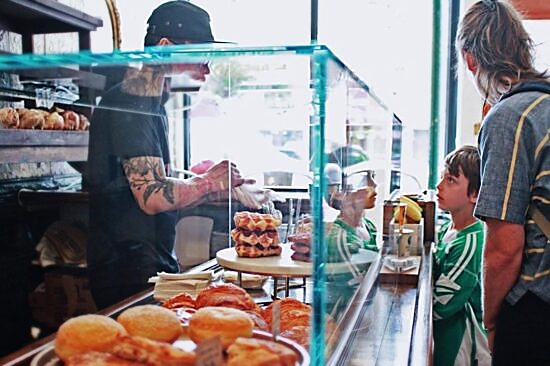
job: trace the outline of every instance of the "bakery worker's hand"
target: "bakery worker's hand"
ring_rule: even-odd
[[[256,180],[243,178],[235,164],[226,160],[224,160],[214,165],[202,175],[207,181],[210,187],[209,192],[217,192],[227,190],[231,188],[237,187],[243,184],[254,184]]]

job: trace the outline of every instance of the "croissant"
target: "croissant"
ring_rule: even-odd
[[[193,308],[194,310],[195,306],[196,308],[195,301],[192,296],[187,293],[181,293],[179,294],[174,296],[168,299],[162,303],[162,306],[169,309],[186,308]]]
[[[310,306],[292,298],[286,298],[274,301],[267,307],[263,310],[262,314],[268,325],[271,329],[273,321],[272,317],[273,307],[278,303],[280,307],[280,330],[284,331],[295,326],[309,326],[311,314],[311,308]]]
[[[117,344],[113,347],[112,354],[125,359],[135,361],[142,362],[152,366],[188,366],[195,365],[196,355],[194,352],[187,352],[179,349],[167,343],[155,341],[137,336],[129,336],[124,335],[119,336]]]
[[[19,124],[19,128],[26,129],[30,129],[41,128],[45,123],[45,119],[47,112],[41,110],[35,109],[23,109],[18,109],[20,123]]]
[[[281,344],[272,341],[250,338],[239,337],[227,350],[228,356],[227,366],[239,366],[243,365],[252,366],[271,365],[290,366],[294,366],[298,360],[297,354],[289,348]]]
[[[0,126],[2,126],[6,128],[18,128],[20,123],[19,119],[19,115],[15,109],[10,107],[5,107],[7,108],[0,108]]]
[[[84,131],[89,129],[90,123],[87,117],[83,114],[79,114],[80,120],[79,130],[80,130]]]
[[[78,114],[73,111],[67,110],[63,112],[63,118],[65,125],[64,129],[69,130],[76,130],[80,129],[80,118]]]
[[[45,119],[43,126],[42,124],[42,129],[55,130],[62,130],[64,126],[64,120],[62,116],[58,113],[56,112],[52,112],[47,115]]]
[[[262,311],[250,295],[243,289],[235,285],[227,283],[221,283],[217,284],[212,284],[203,289],[198,295],[195,301],[196,307],[197,309],[209,306],[222,306],[229,307],[241,310],[251,310],[259,313]]]

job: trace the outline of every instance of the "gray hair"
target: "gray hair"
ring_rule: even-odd
[[[456,49],[461,57],[465,51],[470,53],[477,62],[478,68],[475,78],[479,89],[491,100],[497,100],[515,84],[524,81],[534,81],[538,80],[545,81],[548,76],[546,72],[539,72],[534,67],[533,42],[523,25],[521,15],[507,2],[494,0],[490,1],[484,0],[473,4],[465,14],[460,24],[456,39]]]

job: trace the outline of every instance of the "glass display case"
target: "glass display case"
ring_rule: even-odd
[[[273,286],[268,291],[272,299],[293,295],[312,306],[309,347],[312,365],[338,362],[379,271],[383,249],[383,202],[397,186],[400,167],[400,122],[367,85],[324,45],[258,47],[187,45],[108,54],[0,55],[0,73],[15,75],[19,82],[0,85],[0,100],[4,100],[0,122],[0,163],[55,161],[87,161],[79,167],[83,175],[84,194],[100,201],[101,210],[91,210],[90,223],[101,226],[105,240],[113,243],[128,240],[119,230],[124,225],[134,228],[132,236],[153,242],[161,235],[176,242],[174,252],[182,269],[213,259],[223,268],[268,276]],[[273,222],[266,235],[273,239],[266,247],[256,226],[239,233],[238,217],[241,212],[267,214]],[[223,159],[235,164],[243,176],[256,182],[236,187],[235,176],[212,182],[207,169]],[[168,190],[177,186],[176,179],[205,183],[206,189],[193,199],[178,196],[197,192]],[[172,211],[172,227],[162,227],[148,220],[162,211]],[[140,158],[152,158],[150,166],[135,166]],[[158,207],[148,212],[147,201],[162,200]],[[261,239],[239,243],[239,237],[254,235]],[[182,224],[189,217],[202,217],[208,220],[190,220],[190,225]],[[113,196],[121,199],[111,206]],[[283,291],[277,284],[286,282]]]

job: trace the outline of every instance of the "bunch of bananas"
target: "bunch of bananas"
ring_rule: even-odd
[[[400,203],[407,205],[405,223],[414,224],[418,224],[422,218],[422,208],[418,204],[418,203],[409,197],[404,195],[400,196]],[[399,220],[399,207],[394,208],[394,219],[397,223]]]

